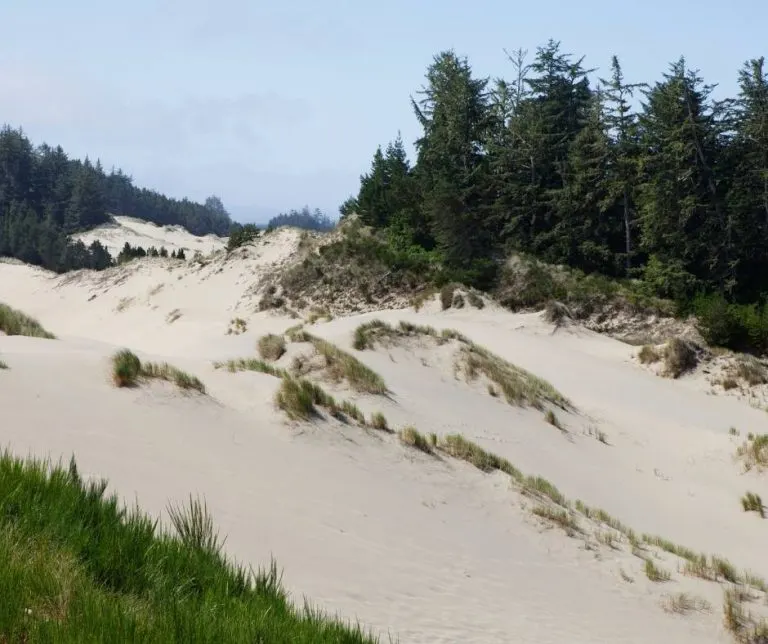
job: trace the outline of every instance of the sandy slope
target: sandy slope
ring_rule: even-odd
[[[295,253],[298,235],[282,230],[270,242],[228,260],[218,257],[205,266],[156,260],[138,262],[98,275],[82,273],[57,278],[26,266],[0,263],[0,300],[38,317],[58,341],[0,336],[0,353],[11,369],[0,372],[1,439],[16,452],[68,457],[74,451],[83,472],[108,477],[116,491],[154,513],[190,492],[203,493],[228,540],[230,554],[258,565],[273,554],[283,566],[287,585],[327,608],[410,642],[728,642],[721,616],[722,586],[677,574],[669,584],[653,584],[642,574],[642,563],[625,545],[618,551],[569,537],[530,514],[531,500],[516,493],[502,475],[485,475],[462,462],[432,458],[399,445],[392,437],[325,420],[301,425],[287,423],[271,404],[279,381],[267,375],[213,370],[212,360],[253,355],[255,340],[266,331],[281,331],[297,321],[255,311],[252,283]],[[441,312],[427,306],[423,311],[389,311],[313,325],[313,332],[349,349],[355,327],[367,319],[406,320],[457,329],[506,358],[551,381],[578,406],[578,414],[559,414],[568,431],[564,434],[544,422],[541,412],[517,409],[454,377],[447,349],[384,348],[355,354],[382,375],[392,391],[390,400],[336,389],[368,412],[381,409],[395,428],[414,423],[422,432],[459,432],[510,460],[524,472],[545,475],[568,496],[604,508],[638,530],[656,533],[768,576],[763,544],[768,523],[741,511],[739,499],[748,488],[768,498],[768,477],[742,473],[732,457],[739,440],[728,434],[730,426],[757,433],[768,432],[768,416],[734,399],[707,395],[703,381],[676,382],[658,378],[632,362],[633,347],[578,329],[553,330],[536,315],[514,315],[494,309]],[[130,346],[143,357],[168,360],[202,378],[210,396],[185,396],[162,384],[125,391],[112,388],[108,374],[108,355],[118,346]],[[665,613],[659,605],[665,594],[687,591],[709,600],[713,609],[682,616]],[[234,315],[248,320],[247,333],[226,335]],[[588,434],[597,427],[607,434],[608,446]],[[675,572],[676,563],[662,557],[660,564]]]

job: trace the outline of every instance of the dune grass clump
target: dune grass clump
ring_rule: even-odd
[[[361,424],[365,424],[365,416],[363,412],[353,403],[347,400],[344,400],[341,405],[340,409],[343,414]]]
[[[112,358],[114,384],[118,387],[132,387],[137,385],[139,379],[142,374],[142,365],[140,359],[134,353],[127,349],[123,349],[114,354]]]
[[[392,335],[396,334],[395,329],[381,320],[375,319],[362,324],[357,327],[354,332],[353,343],[353,348],[362,351],[368,349],[372,349],[375,345],[376,340],[380,334]]]
[[[486,451],[478,445],[458,434],[449,434],[437,440],[436,447],[450,456],[466,461],[484,472],[492,472],[496,470],[506,473],[519,483],[525,479],[520,471],[511,464],[508,460]]]
[[[4,362],[1,358],[0,360],[0,370],[5,370],[9,369],[9,368],[6,362]]]
[[[282,336],[274,334],[268,334],[261,337],[258,342],[258,350],[261,357],[264,360],[274,361],[279,359],[286,351],[286,344],[284,339]]]
[[[189,505],[174,508],[170,516],[178,534],[161,529],[157,522],[138,510],[123,510],[116,495],[106,495],[107,482],[83,482],[73,460],[68,468],[38,461],[15,459],[6,452],[0,456],[0,642],[165,642],[179,644],[190,642],[291,642],[297,644],[372,644],[377,640],[358,628],[309,608],[291,605],[275,561],[265,569],[253,570],[230,561],[221,553],[221,542],[204,504],[191,499]]]
[[[572,405],[568,399],[559,392],[547,381],[497,356],[484,348],[474,344],[460,348],[457,364],[462,368],[467,379],[471,381],[481,374],[496,384],[508,403],[517,406],[529,405],[537,409],[542,409],[547,402],[563,409],[571,409]]]
[[[765,513],[763,504],[761,498],[758,494],[752,492],[748,492],[741,498],[741,502],[744,512],[754,512],[759,513],[760,517],[765,518]]]
[[[243,371],[251,371],[263,373],[281,378],[288,376],[287,371],[262,360],[250,358],[242,358],[235,360],[231,360],[224,362],[214,362],[215,369],[225,368],[232,373]]]
[[[705,599],[683,592],[679,592],[665,597],[662,603],[663,609],[667,612],[681,614],[686,614],[693,611],[700,612],[707,612],[711,611],[711,604]]]
[[[736,455],[737,459],[741,460],[747,472],[753,468],[762,469],[768,468],[768,434],[755,435],[751,434],[746,440],[737,450]]]
[[[745,381],[751,386],[763,385],[768,383],[768,368],[759,360],[755,356],[744,355],[739,358],[734,370],[734,375],[739,378]]]
[[[205,385],[196,377],[189,374],[167,363],[150,363],[142,364],[141,371],[141,375],[146,378],[163,380],[174,383],[179,388],[185,390],[193,389],[202,394],[206,393]]]
[[[193,389],[202,394],[206,393],[205,385],[197,378],[167,363],[143,363],[134,353],[127,349],[123,349],[112,355],[112,375],[114,384],[118,387],[134,387],[143,379],[159,379],[174,383],[179,388],[185,390]]]
[[[306,379],[297,379],[287,376],[282,379],[281,386],[276,395],[276,401],[279,408],[286,412],[289,418],[296,420],[306,420],[317,414],[316,406],[327,409],[331,415],[338,416],[343,409],[338,404],[334,397],[327,393],[318,385]]]
[[[370,426],[376,429],[383,431],[389,431],[388,421],[382,412],[376,412],[371,415]]]
[[[382,377],[351,355],[329,342],[317,337],[309,335],[308,338],[319,355],[325,359],[327,372],[332,379],[336,381],[346,380],[355,391],[381,395],[387,393],[388,389]]]
[[[654,346],[650,345],[644,345],[639,351],[637,355],[638,359],[641,364],[650,364],[658,362],[661,360],[662,356],[658,350]]]
[[[400,441],[404,444],[412,447],[428,454],[433,454],[433,448],[429,439],[413,427],[409,426],[402,429],[398,433]]]
[[[569,536],[582,531],[577,519],[572,512],[562,508],[554,508],[544,505],[537,505],[531,511],[536,515],[557,525],[563,529]]]
[[[663,352],[664,368],[665,375],[676,379],[685,373],[695,368],[698,363],[698,358],[695,346],[689,341],[679,338],[672,338],[665,347]]]
[[[40,323],[35,319],[5,304],[0,303],[0,331],[10,336],[23,336],[47,339],[55,339],[56,336],[44,329]]]
[[[645,559],[644,571],[649,580],[656,582],[668,582],[671,578],[671,574],[667,571],[659,567],[650,559]]]

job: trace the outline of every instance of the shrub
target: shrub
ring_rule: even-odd
[[[692,343],[686,340],[679,338],[672,338],[668,343],[664,350],[664,360],[665,374],[673,378],[677,378],[686,372],[695,368],[697,364],[698,360],[696,349]]]
[[[128,349],[123,349],[114,354],[112,358],[114,384],[118,387],[132,387],[136,385],[141,374],[142,365],[140,359]]]
[[[657,362],[661,359],[661,355],[654,346],[648,345],[644,345],[638,353],[638,357],[639,361],[643,364],[651,364]]]
[[[440,292],[440,297],[442,310],[446,310],[450,308],[453,304],[454,300],[454,293],[456,289],[456,284],[448,284],[443,286]]]
[[[720,294],[698,295],[693,301],[691,307],[697,317],[699,331],[708,343],[736,350],[764,352],[768,349],[768,305],[730,303]]]
[[[470,290],[467,294],[467,300],[472,307],[479,309],[484,309],[485,305],[483,298],[474,291]]]
[[[415,448],[428,454],[432,454],[433,452],[432,445],[428,439],[414,428],[409,426],[399,431],[399,439],[405,444]]]
[[[262,359],[273,361],[277,360],[286,352],[286,344],[284,338],[281,336],[273,334],[268,334],[259,338],[258,345],[259,353]]]
[[[55,339],[55,336],[43,328],[37,320],[7,305],[0,303],[0,331],[10,336],[16,335],[49,339]]]

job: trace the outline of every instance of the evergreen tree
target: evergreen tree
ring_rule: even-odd
[[[423,209],[448,269],[486,273],[492,264],[489,260],[494,245],[483,201],[484,185],[487,181],[485,146],[491,121],[488,96],[486,91],[487,79],[474,79],[467,59],[458,57],[452,50],[437,55],[427,73],[427,85],[421,91],[422,99],[418,102],[412,99],[412,104],[423,130],[423,135],[417,142],[417,176],[423,197]]]

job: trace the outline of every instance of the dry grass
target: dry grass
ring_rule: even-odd
[[[452,307],[454,303],[454,294],[458,285],[453,283],[443,286],[440,292],[440,296],[441,306],[442,310],[446,310]]]
[[[739,358],[734,369],[734,375],[739,378],[747,382],[748,385],[755,386],[768,383],[768,368],[759,360],[753,356],[745,355]]]
[[[543,316],[546,321],[552,324],[557,328],[566,324],[573,318],[573,315],[568,307],[559,301],[551,300],[546,304]]]
[[[47,339],[55,339],[54,335],[43,328],[37,320],[5,304],[0,303],[0,330],[9,336],[23,336]]]
[[[309,314],[307,319],[307,323],[311,325],[318,321],[323,319],[327,321],[332,321],[334,316],[332,314],[327,308],[314,308]]]
[[[193,389],[202,394],[206,393],[205,385],[197,378],[167,363],[143,363],[134,353],[127,349],[123,349],[114,354],[112,358],[112,376],[114,384],[118,387],[134,387],[143,379],[159,379],[174,383],[179,388],[185,390]]]
[[[577,519],[572,512],[561,508],[554,508],[544,505],[537,505],[531,510],[534,514],[560,527],[570,536],[582,531]]]
[[[750,437],[737,449],[736,458],[742,461],[746,472],[754,468],[762,470],[768,467],[768,434],[763,434],[755,436],[750,434]]]
[[[310,337],[308,333],[303,329],[303,324],[299,324],[286,329],[285,336],[292,342],[308,342]]]
[[[409,426],[402,429],[398,433],[400,441],[404,444],[417,449],[428,454],[433,454],[433,447],[430,441],[413,427]]]
[[[227,335],[239,335],[247,331],[247,322],[243,318],[235,317],[230,321],[229,326],[227,331]]]
[[[765,513],[763,504],[761,498],[757,493],[747,492],[741,500],[742,507],[745,512],[754,512],[759,513],[760,517],[765,518]]]
[[[685,615],[691,612],[711,612],[711,604],[706,600],[697,596],[683,592],[679,592],[665,597],[662,602],[663,609],[667,612]]]
[[[262,359],[272,361],[278,360],[286,352],[286,344],[284,339],[282,336],[274,334],[268,334],[261,337],[258,342],[258,350]]]
[[[270,364],[262,360],[247,358],[232,360],[225,362],[214,362],[215,369],[225,368],[232,373],[244,371],[251,371],[263,373],[280,378],[286,377],[288,375],[286,371]]]
[[[654,346],[650,345],[644,345],[639,351],[637,355],[639,361],[643,364],[650,364],[658,362],[661,360],[662,356],[658,350]]]
[[[663,351],[664,367],[664,375],[671,377],[676,379],[685,373],[695,368],[698,363],[698,357],[696,347],[689,341],[679,338],[672,338],[667,344]]]

